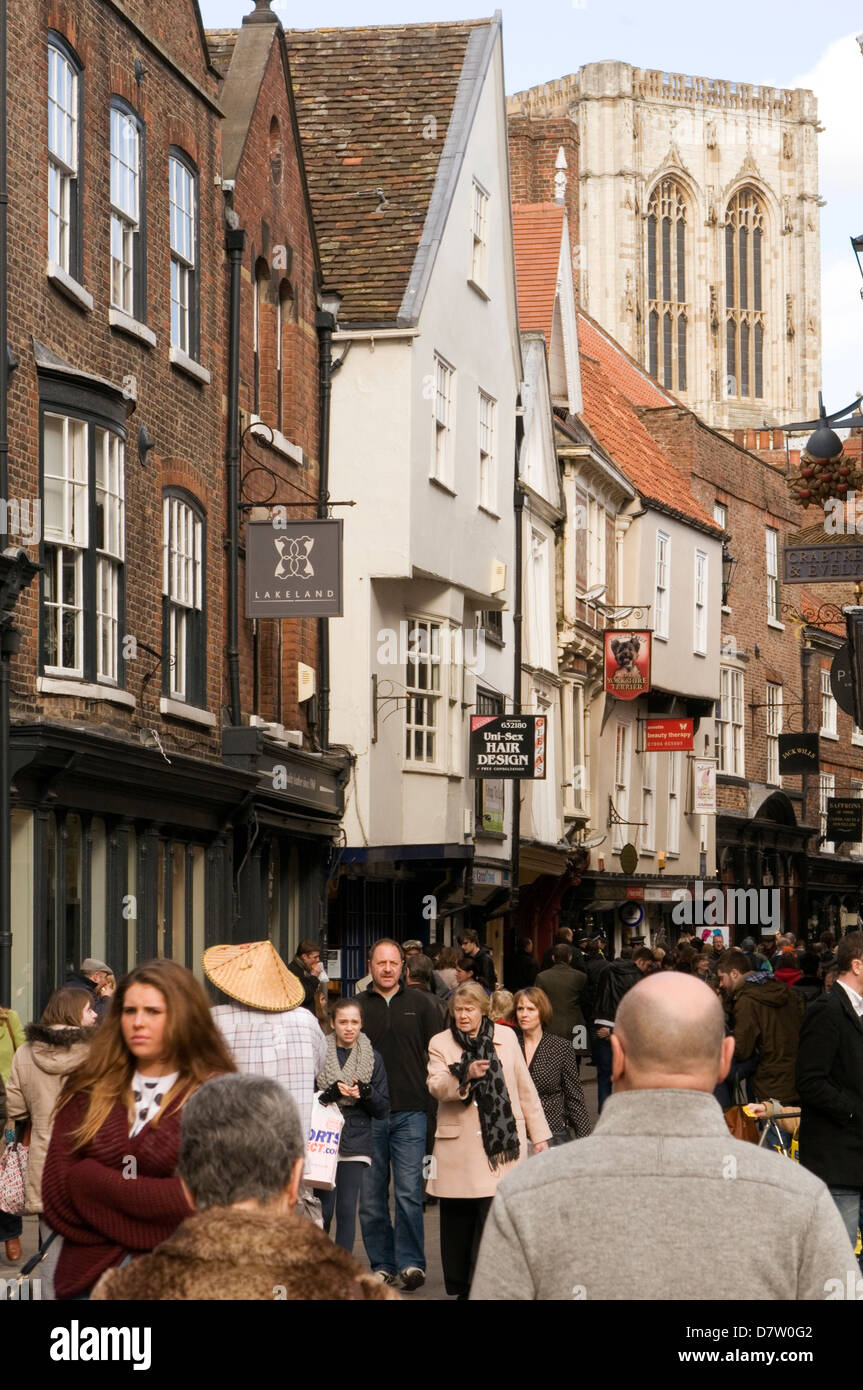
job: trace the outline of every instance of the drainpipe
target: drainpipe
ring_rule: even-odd
[[[315,324],[319,341],[319,485],[317,515],[319,519],[326,519],[328,514],[330,431],[332,380],[332,337],[336,324],[336,314],[327,308],[316,312]],[[321,751],[329,747],[330,673],[329,618],[318,618],[320,685],[319,741]],[[334,293],[325,295],[323,302],[337,307],[338,297]]]
[[[8,376],[8,260],[7,256],[8,216],[7,127],[7,0],[0,0],[0,497],[8,502]],[[0,1006],[11,1006],[11,871],[10,712],[9,659],[0,657],[0,877]],[[0,537],[0,551],[5,550],[8,539],[4,521],[3,533]],[[4,505],[4,517],[8,516],[8,508]]]
[[[524,432],[524,421],[519,397],[517,407],[514,464],[514,522],[515,526],[514,569],[514,603],[513,620],[514,630],[513,715],[521,715],[523,614],[522,607],[523,538],[523,522],[525,495],[520,478],[520,458]],[[521,805],[521,782],[515,777],[512,781],[513,791],[511,866],[512,882],[510,900],[511,923],[513,935],[517,934],[519,905],[520,839]]]
[[[241,724],[239,661],[239,398],[240,362],[241,280],[242,262],[246,244],[246,234],[242,229],[229,228],[226,233],[226,244],[230,265],[228,404],[226,463],[228,514],[228,640],[227,647],[229,682],[230,724],[235,727]]]
[[[797,931],[807,942],[809,938],[809,864],[807,839],[801,859],[801,876],[798,888],[798,918]],[[813,650],[805,641],[801,646],[800,653],[802,692],[802,730],[804,734],[809,732],[809,702],[810,668]],[[801,780],[802,796],[802,822],[806,824],[808,804],[809,775],[803,772]]]

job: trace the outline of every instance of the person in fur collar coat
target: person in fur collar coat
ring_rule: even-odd
[[[304,1163],[305,1139],[296,1104],[283,1087],[269,1078],[240,1074],[209,1080],[186,1104],[182,1113],[178,1174],[197,1213],[185,1220],[167,1241],[123,1267],[106,1271],[90,1296],[99,1301],[244,1300],[354,1300],[398,1298],[394,1290],[379,1282],[317,1227],[294,1212]]]

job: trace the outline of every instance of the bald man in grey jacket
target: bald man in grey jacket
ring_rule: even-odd
[[[621,1000],[612,1037],[614,1089],[591,1136],[530,1159],[501,1181],[487,1220],[470,1297],[474,1300],[557,1300],[684,1299],[694,1304],[728,1300],[818,1300],[852,1296],[858,1274],[854,1253],[835,1204],[823,1182],[786,1158],[731,1137],[713,1091],[731,1066],[735,1040],[725,1037],[722,1009],[711,989],[693,976],[671,972],[648,977]],[[733,1259],[723,1258],[730,1229],[734,1231]],[[585,1200],[572,1202],[574,1190]]]

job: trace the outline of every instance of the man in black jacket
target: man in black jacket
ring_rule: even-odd
[[[800,1034],[796,1078],[801,1107],[799,1150],[800,1163],[825,1181],[843,1218],[852,1244],[856,1244],[857,1227],[863,1223],[863,931],[854,931],[841,938],[836,951],[839,974],[833,988],[811,1004],[804,1015]]]
[[[371,1169],[365,1176],[359,1210],[363,1240],[372,1270],[383,1281],[394,1286],[400,1274],[404,1289],[413,1290],[425,1283],[425,1262],[422,1200],[427,1119],[430,1097],[427,1086],[428,1042],[442,1028],[439,1013],[432,999],[422,990],[404,986],[402,948],[391,938],[376,941],[369,959],[372,982],[359,998],[363,1012],[363,1030],[382,1059],[386,1070],[391,1109],[388,1119],[373,1120],[373,1159]],[[390,1221],[389,1192],[391,1166],[395,1203],[395,1228]]]

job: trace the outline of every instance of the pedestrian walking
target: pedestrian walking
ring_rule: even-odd
[[[394,940],[384,938],[375,943],[370,956],[371,984],[361,997],[364,1031],[385,1064],[391,1111],[387,1119],[373,1119],[373,1160],[371,1170],[365,1175],[360,1200],[360,1220],[363,1240],[373,1273],[390,1285],[400,1279],[405,1290],[413,1290],[425,1283],[425,1257],[422,1201],[428,1103],[426,1077],[429,1040],[439,1031],[439,1016],[435,1003],[422,991],[405,986],[401,946]],[[395,1223],[390,1220],[389,1195],[391,1169],[395,1206]]]
[[[640,958],[638,962],[632,959],[619,958],[608,963],[596,980],[596,992],[594,998],[594,1029],[592,1047],[593,1058],[597,1068],[597,1101],[600,1114],[611,1092],[612,1084],[612,1059],[611,1038],[617,1009],[626,993],[641,980],[649,965],[649,959]]]
[[[488,949],[480,944],[478,933],[473,928],[465,928],[458,937],[458,942],[463,956],[469,956],[475,960],[475,975],[477,979],[491,994],[496,986],[497,978],[492,956]]]
[[[55,1276],[56,1293],[60,1299],[83,1299],[105,1270],[166,1240],[188,1213],[188,1203],[175,1172],[179,1149],[180,1115],[183,1104],[206,1079],[235,1070],[233,1062],[212,1019],[206,995],[189,970],[166,958],[135,967],[120,981],[108,1015],[99,1026],[84,1061],[67,1078],[60,1097],[42,1177],[43,1208],[46,1222],[64,1238]]]
[[[0,1081],[5,1085],[11,1074],[13,1059],[17,1049],[25,1043],[25,1037],[18,1014],[10,1008],[0,1008]],[[23,1229],[22,1215],[8,1213],[0,1211],[0,1240],[4,1241],[6,1260],[10,1263],[15,1263],[22,1258],[21,1236]],[[4,1120],[4,1133],[6,1138],[14,1139],[14,1128],[8,1132]]]
[[[91,1295],[98,1301],[179,1300],[325,1300],[333,1302],[396,1299],[398,1295],[371,1278],[348,1253],[332,1243],[313,1224],[296,1216],[296,1205],[305,1156],[306,1133],[295,1102],[280,1084],[270,1078],[235,1075],[221,1077],[202,1086],[183,1108],[177,1172],[195,1210],[159,1249],[103,1276]]]
[[[431,1001],[438,1011],[440,1027],[446,1026],[449,1016],[449,1009],[447,1001],[450,991],[438,975],[437,978],[444,994],[440,994],[434,987],[436,973],[431,959],[423,954],[416,952],[407,957],[405,965],[405,974],[407,987],[422,991]]]
[[[587,984],[587,974],[571,967],[571,947],[566,943],[558,943],[553,950],[553,964],[550,969],[539,972],[536,978],[536,985],[549,999],[552,1009],[552,1017],[548,1026],[550,1031],[575,1046],[581,1056],[586,1052],[587,1028],[581,1001]]]
[[[385,1120],[389,1114],[389,1097],[385,1070],[382,1060],[363,1031],[363,1019],[361,1005],[352,999],[340,998],[330,1009],[333,1031],[327,1039],[326,1061],[317,1079],[321,1102],[326,1105],[338,1105],[345,1121],[340,1140],[335,1189],[321,1193],[324,1229],[329,1234],[334,1214],[336,1223],[335,1244],[351,1253],[355,1242],[357,1209],[363,1177],[373,1161],[372,1119]]]
[[[799,993],[778,979],[761,971],[751,972],[748,956],[735,947],[723,953],[716,963],[718,982],[723,992],[735,1042],[734,1067],[758,1059],[749,1081],[756,1101],[774,1098],[786,1106],[796,1101],[795,1066],[804,1005]]]
[[[712,1092],[729,1070],[734,1044],[726,1037],[721,1002],[698,980],[674,971],[648,977],[620,1001],[612,1039],[614,1089],[591,1136],[551,1151],[534,1167],[516,1169],[501,1182],[486,1223],[471,1291],[472,1300],[685,1300],[691,1308],[715,1307],[717,1300],[823,1300],[833,1287],[842,1298],[851,1272],[856,1285],[856,1262],[843,1223],[824,1184],[805,1169],[755,1145],[732,1138]],[[717,1280],[717,1233],[727,1229],[733,1225],[733,1255]],[[590,1193],[590,1201],[573,1201],[573,1193]]]
[[[827,1183],[853,1243],[863,1219],[863,932],[857,930],[840,939],[836,952],[837,982],[806,1009],[801,1026],[795,1080],[800,1100],[799,1156],[801,1164]]]
[[[115,976],[110,966],[96,958],[87,958],[82,963],[78,971],[70,970],[64,983],[66,987],[87,989],[93,998],[95,1010],[100,1021],[110,1009],[111,998],[116,987]]]
[[[297,974],[286,966],[269,940],[250,943],[214,946],[204,952],[202,968],[228,1002],[217,1004],[211,1012],[240,1073],[270,1077],[284,1085],[296,1101],[307,1135],[309,1129],[317,1076],[326,1060],[326,1040],[313,1010],[304,1007],[305,989]],[[318,1193],[305,1181],[300,1188],[299,1211],[321,1226],[324,1222]]]
[[[458,982],[455,968],[461,953],[453,947],[444,947],[440,952],[437,959],[437,972],[447,988],[448,993],[455,988]]]
[[[31,1126],[25,1192],[25,1212],[38,1215],[39,1250],[49,1248],[38,1266],[42,1297],[49,1300],[54,1297],[54,1274],[63,1241],[43,1217],[42,1176],[48,1149],[56,1104],[66,1077],[85,1060],[98,1020],[90,992],[84,989],[63,987],[53,993],[38,1023],[30,1023],[25,1030],[26,1043],[16,1051],[6,1091],[8,1120]]]
[[[493,1023],[500,1023],[512,1027],[516,1027],[515,1006],[515,996],[509,990],[497,988],[490,999],[490,1017]]]
[[[552,1007],[547,995],[540,988],[529,988],[519,992],[515,1000],[518,1038],[551,1131],[550,1147],[586,1136],[591,1131],[591,1124],[582,1089],[576,1052],[572,1045],[550,1031]]]
[[[528,1135],[537,1153],[547,1148],[551,1134],[536,1089],[513,1031],[489,1019],[490,1000],[483,989],[473,982],[459,986],[452,999],[453,1020],[449,1029],[433,1038],[429,1046],[428,1088],[438,1102],[438,1118],[428,1191],[440,1199],[441,1256],[447,1293],[463,1300],[468,1296],[483,1225],[499,1180],[526,1157]]]
[[[320,1024],[324,1022],[324,998],[328,980],[321,963],[319,946],[313,941],[304,939],[299,944],[295,955],[287,968],[297,976],[303,986],[304,992],[303,1006],[313,1014]]]

